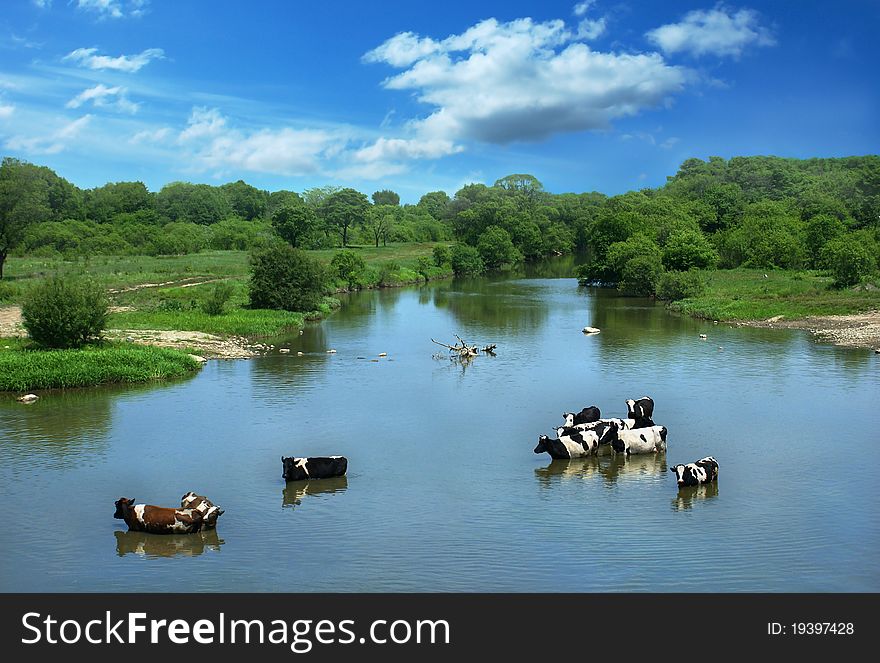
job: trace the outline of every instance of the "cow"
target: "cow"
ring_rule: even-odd
[[[296,481],[310,479],[319,479],[344,476],[347,470],[347,459],[342,456],[332,456],[328,457],[282,457],[283,471],[283,478],[287,481]]]
[[[719,466],[716,460],[710,456],[701,459],[689,464],[680,464],[670,467],[669,470],[675,473],[677,481],[679,487],[690,486],[694,486],[711,482],[718,479]]]
[[[593,430],[567,429],[563,428],[557,439],[551,439],[545,435],[540,435],[538,444],[534,450],[535,454],[546,452],[554,459],[566,459],[577,458],[597,454],[600,446],[600,439],[616,438],[617,430],[615,424],[610,424],[608,429],[603,432],[602,438],[600,438],[600,434]]]
[[[565,421],[565,425],[570,427],[579,424],[590,423],[598,421],[600,419],[601,415],[599,408],[595,406],[584,407],[579,413],[575,413],[567,412],[562,414]]]
[[[616,438],[611,442],[613,450],[617,453],[624,453],[628,456],[633,454],[652,453],[666,450],[667,429],[663,426],[653,426],[651,427],[618,431]]]
[[[203,526],[203,516],[201,512],[195,509],[180,509],[160,507],[142,504],[134,505],[135,499],[121,497],[115,502],[116,510],[113,518],[124,519],[130,531],[141,531],[158,534],[179,534],[200,532]]]
[[[635,420],[636,424],[633,428],[642,428],[653,427],[654,423],[652,419],[654,406],[653,400],[649,396],[645,396],[639,399],[630,399],[626,401],[628,411],[627,418]]]
[[[572,427],[561,426],[555,429],[558,438],[561,439],[565,436],[570,437],[583,432],[594,432],[597,436],[599,446],[607,445],[617,438],[618,430],[625,427],[619,424],[620,420],[602,420],[589,424],[583,424]]]
[[[188,508],[197,510],[203,515],[203,529],[209,529],[215,528],[219,517],[225,513],[225,511],[216,506],[207,498],[190,491],[181,498],[181,508]]]
[[[607,418],[609,419],[600,419],[593,422],[570,425],[566,424],[562,427],[556,428],[557,432],[561,428],[572,428],[584,430],[595,430],[600,429],[610,423],[613,423],[617,425],[618,429],[625,430],[631,429],[635,427],[636,421],[632,419]]]

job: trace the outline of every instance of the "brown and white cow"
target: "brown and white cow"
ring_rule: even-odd
[[[225,511],[221,509],[207,498],[190,491],[181,498],[181,509],[193,509],[199,511],[203,517],[203,528],[206,529],[216,528],[217,520]]]
[[[115,502],[116,510],[114,518],[123,519],[131,531],[141,531],[159,534],[178,534],[200,532],[203,526],[203,516],[200,511],[193,509],[179,509],[140,504],[134,505],[135,499],[121,497]]]

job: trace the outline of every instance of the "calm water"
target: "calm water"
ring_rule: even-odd
[[[147,386],[48,393],[32,407],[0,395],[0,590],[5,591],[732,591],[880,591],[880,517],[877,470],[880,465],[880,360],[868,351],[849,351],[813,343],[806,333],[731,328],[669,315],[649,302],[576,286],[574,279],[527,278],[448,283],[354,295],[333,317],[283,342],[293,351],[248,361],[212,361],[190,380]],[[532,454],[538,436],[561,422],[561,412],[596,403],[607,417],[625,415],[624,399],[645,394],[656,399],[655,420],[669,428],[669,451],[657,457],[597,458],[566,462]],[[116,497],[173,507],[189,489],[206,495],[226,509],[216,533],[168,537],[125,532],[124,522],[112,518]],[[284,485],[280,455],[347,455],[350,472],[345,479]],[[721,463],[718,486],[679,492],[667,465],[712,455]],[[432,357],[439,350],[429,339],[452,340],[453,332],[478,343],[498,343],[498,357],[479,356],[467,367]],[[599,326],[603,333],[588,338],[579,332],[584,325]]]

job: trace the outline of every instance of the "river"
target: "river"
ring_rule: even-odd
[[[211,361],[193,378],[169,383],[50,392],[30,407],[0,396],[0,591],[536,591],[855,592],[880,590],[880,504],[876,469],[880,466],[880,369],[870,350],[848,350],[815,343],[806,332],[737,328],[672,315],[648,300],[628,298],[545,275],[452,281],[352,294],[341,310],[298,335],[272,341],[291,350],[250,360]],[[532,452],[539,435],[561,423],[561,413],[596,403],[605,416],[625,416],[625,399],[648,394],[656,401],[654,420],[670,430],[665,455],[554,461]],[[173,507],[189,489],[207,496],[226,510],[215,533],[167,537],[126,532],[124,522],[112,518],[117,497]],[[281,455],[347,455],[350,469],[346,479],[284,484]],[[679,491],[667,466],[713,454],[721,466],[717,486]],[[497,356],[478,356],[466,366],[450,360],[429,339],[452,341],[455,333],[474,343],[497,343]],[[603,330],[587,337],[580,330],[588,324]]]

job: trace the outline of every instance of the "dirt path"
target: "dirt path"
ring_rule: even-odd
[[[176,285],[182,288],[191,287],[224,280],[227,280],[223,278],[203,279],[199,277],[191,277],[185,279],[170,281],[159,283],[145,283],[118,289],[111,289],[107,292],[112,295],[130,292],[148,288],[155,288]]]
[[[115,340],[126,340],[135,343],[186,350],[194,350],[204,357],[226,359],[250,358],[264,352],[268,347],[258,343],[254,343],[243,337],[233,337],[225,338],[206,333],[191,331],[139,330],[124,330],[112,329],[106,331],[106,337]],[[0,337],[25,337],[26,333],[21,324],[21,311],[19,306],[0,307]],[[111,312],[132,309],[129,307],[111,307]]]
[[[880,351],[880,310],[857,314],[833,316],[814,316],[793,320],[787,320],[782,315],[762,321],[740,322],[738,326],[773,328],[801,329],[809,331],[820,339],[843,347],[870,348]]]

